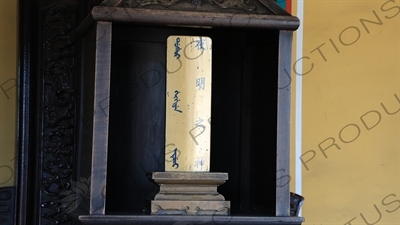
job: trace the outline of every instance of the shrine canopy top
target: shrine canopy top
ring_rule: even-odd
[[[295,30],[299,27],[300,23],[298,18],[289,14],[272,0],[104,0],[101,5],[93,7],[91,12],[78,30],[82,30],[95,21],[124,22],[142,24],[185,27],[214,28],[248,28],[265,29],[288,30]]]

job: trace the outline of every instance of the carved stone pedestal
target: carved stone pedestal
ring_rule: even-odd
[[[230,209],[230,202],[225,200],[224,196],[223,196],[217,192],[217,187],[228,180],[228,173],[194,172],[155,172],[152,174],[152,178],[160,187],[160,191],[151,202],[151,214],[165,214],[188,215],[229,215]]]

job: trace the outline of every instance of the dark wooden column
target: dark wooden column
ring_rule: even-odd
[[[18,122],[18,160],[15,223],[20,225],[41,224],[81,224],[74,215],[68,212],[68,209],[62,200],[72,187],[72,181],[76,180],[78,166],[76,162],[79,157],[76,122],[79,118],[79,90],[80,80],[77,72],[79,61],[78,46],[74,38],[74,31],[92,6],[99,4],[98,0],[79,1],[75,0],[19,0],[19,66],[18,83],[19,87]]]

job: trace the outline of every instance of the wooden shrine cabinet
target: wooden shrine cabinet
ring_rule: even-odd
[[[298,19],[288,14],[271,0],[127,0],[117,1],[109,0],[94,8],[76,32],[82,51],[81,80],[82,115],[81,124],[83,128],[80,137],[85,153],[81,155],[79,170],[81,176],[91,177],[90,204],[90,214],[78,217],[83,224],[299,224],[305,219],[290,215],[289,169],[290,135],[291,58],[292,34],[299,25]],[[212,81],[211,172],[225,172],[229,174],[229,180],[217,189],[231,203],[230,216],[151,215],[145,212],[146,202],[152,199],[158,190],[158,186],[149,179],[148,173],[164,171],[165,127],[166,51],[166,40],[171,35],[206,36],[212,38]]]

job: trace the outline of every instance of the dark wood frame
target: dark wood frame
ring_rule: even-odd
[[[19,225],[56,223],[63,224],[81,224],[77,218],[67,217],[61,206],[60,197],[63,192],[69,188],[68,184],[80,176],[77,171],[80,148],[79,143],[80,138],[75,129],[81,129],[83,117],[79,116],[83,108],[80,96],[82,92],[80,87],[81,81],[79,75],[79,70],[82,50],[76,41],[72,32],[83,20],[92,7],[99,4],[99,0],[80,1],[76,0],[19,0],[19,62],[18,97],[19,101],[18,116],[18,148],[16,202],[15,221]],[[68,62],[72,72],[67,79],[71,80],[72,84],[67,84],[67,89],[59,84],[60,80],[49,77],[46,71],[53,62],[45,46],[51,42],[50,37],[46,35],[46,23],[53,22],[57,18],[60,27],[51,31],[60,31],[57,35],[68,42],[67,46],[72,48],[74,60]],[[70,99],[74,103],[72,110],[68,104],[59,104],[58,113],[64,110],[68,115],[62,118],[52,118],[53,115],[47,100],[52,97],[52,92],[46,92],[45,85],[49,85],[64,92],[64,98]],[[289,29],[294,29],[298,25],[296,19],[288,23],[285,18],[278,17],[276,23],[271,24],[271,28],[278,24],[285,26]],[[280,211],[278,206],[277,216],[288,216],[287,208],[289,200],[287,195],[287,199],[282,199],[285,210]],[[70,141],[71,137],[79,141],[70,146],[71,152],[65,153],[63,143]],[[58,177],[52,169],[55,162],[59,162],[63,171],[58,172],[65,177]],[[68,128],[65,123],[57,128],[49,126],[50,123],[57,123],[66,118],[70,119]],[[283,127],[288,127],[289,113],[283,113],[279,123],[284,123]],[[58,143],[63,147],[53,151],[44,152],[45,147],[55,147]],[[291,32],[282,31],[281,39],[291,39]],[[280,66],[281,74],[288,73],[290,65]],[[277,144],[286,149],[289,141],[281,139]],[[61,10],[53,17],[47,17],[51,9],[57,9]],[[288,53],[291,49],[291,45],[279,46],[281,50]],[[284,101],[289,101],[290,92],[281,92]],[[280,163],[287,165],[287,158],[278,162],[278,168],[286,170],[288,167],[279,167]],[[52,185],[57,185],[51,194],[45,190]],[[295,218],[286,222],[299,223],[300,220]],[[289,187],[276,191],[287,193]],[[71,24],[63,23],[68,16]],[[232,222],[240,223],[241,218],[236,218]],[[288,112],[284,105],[279,111]],[[145,222],[147,218],[135,218],[140,221]],[[63,173],[72,167],[72,173]],[[71,132],[70,136],[61,132]],[[187,222],[196,220],[191,217]],[[61,156],[57,160],[53,158],[57,156]],[[65,10],[71,10],[68,15]],[[50,140],[55,137],[58,141]],[[52,102],[56,105],[61,102]],[[286,63],[282,59],[280,63]],[[43,167],[47,163],[48,167]],[[131,217],[131,222],[135,220]],[[267,218],[264,222],[268,222]]]
[[[94,93],[94,104],[93,133],[92,154],[90,216],[79,216],[85,224],[100,224],[103,220],[112,221],[116,224],[127,224],[138,222],[159,224],[177,221],[188,222],[202,219],[188,216],[182,218],[170,217],[158,218],[153,216],[129,215],[120,216],[114,215],[106,215],[106,197],[105,188],[107,184],[107,164],[109,132],[109,108],[101,108],[100,103],[110,106],[111,58],[111,48],[113,37],[113,23],[125,23],[142,24],[162,26],[167,26],[171,23],[179,27],[196,26],[200,29],[205,27],[243,29],[244,24],[246,29],[262,29],[279,30],[279,39],[277,67],[277,85],[277,114],[276,171],[289,171],[290,139],[290,108],[291,86],[282,84],[287,83],[291,59],[291,47],[292,31],[298,27],[298,19],[289,15],[239,14],[234,20],[235,13],[207,12],[199,12],[172,10],[142,9],[117,7],[95,6],[91,12],[86,22],[81,25],[84,29],[78,29],[78,33],[84,33],[83,30],[94,23],[96,46],[95,50],[94,77],[95,82]],[[297,224],[302,222],[302,218],[290,218],[290,203],[289,186],[276,180],[276,203],[274,213],[276,217],[254,216],[248,217],[234,216],[229,220],[233,223],[270,224],[282,223],[287,224]],[[259,1],[266,6],[270,4],[265,0]],[[224,221],[224,217],[214,217],[219,221]]]
[[[37,12],[35,1],[24,0],[19,0],[19,60],[18,64],[19,68],[18,75],[18,98],[19,102],[18,107],[18,143],[17,178],[16,215],[15,220],[16,224],[24,225],[28,223],[27,221],[33,221],[32,207],[30,203],[32,200],[32,195],[34,182],[32,179],[32,172],[33,168],[30,153],[31,145],[31,123],[32,113],[30,96],[32,91],[31,79],[36,80],[32,77],[35,73],[36,63],[34,63],[32,58],[35,54],[36,50],[36,38],[33,32],[37,26],[35,12]]]

